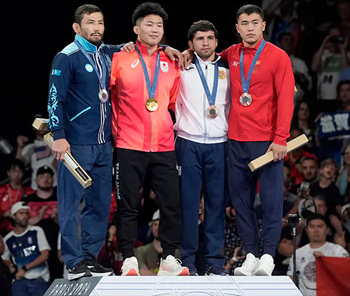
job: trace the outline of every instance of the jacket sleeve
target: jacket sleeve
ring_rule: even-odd
[[[275,136],[273,142],[277,144],[287,146],[287,139],[289,136],[290,125],[293,113],[294,107],[294,86],[295,84],[291,61],[289,57],[285,52],[280,52],[280,58],[276,60],[274,75],[274,84],[277,96],[277,118]]]
[[[66,101],[72,75],[72,68],[70,64],[69,57],[62,53],[58,53],[55,57],[52,64],[49,81],[48,108],[49,120],[48,125],[54,136],[54,140],[65,138],[64,123],[64,109]]]
[[[170,99],[168,109],[172,109],[175,113],[175,104],[178,93],[180,81],[180,71],[177,65],[176,67],[176,75],[173,86],[170,92]]]

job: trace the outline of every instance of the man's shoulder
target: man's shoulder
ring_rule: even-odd
[[[77,45],[73,42],[69,44],[62,49],[57,55],[61,54],[67,56],[69,56],[79,51],[79,49]]]

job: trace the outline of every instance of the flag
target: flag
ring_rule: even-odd
[[[350,257],[322,257],[316,259],[316,278],[317,296],[350,296]]]

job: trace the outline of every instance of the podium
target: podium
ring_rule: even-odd
[[[66,279],[59,279],[55,280],[47,291],[44,296],[62,296],[60,295],[81,296],[142,296],[224,296],[302,296],[301,292],[297,288],[292,280],[287,276],[279,276],[263,277],[214,276],[161,277],[153,276],[129,277],[113,276],[108,277],[96,277],[84,278],[74,281],[69,281]]]

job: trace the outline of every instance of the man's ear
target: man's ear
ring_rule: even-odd
[[[139,35],[139,27],[138,26],[134,26],[133,30],[135,33],[135,34]]]
[[[73,23],[72,27],[75,33],[79,35],[81,34],[81,32],[80,25],[77,23]]]
[[[192,41],[188,41],[188,44],[189,48],[193,50],[193,42]]]

